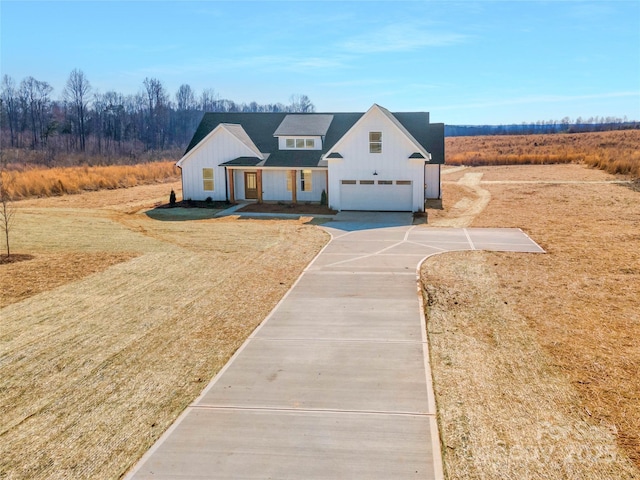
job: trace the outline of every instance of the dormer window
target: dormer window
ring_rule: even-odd
[[[382,153],[382,132],[369,132],[369,137],[370,153]]]
[[[316,142],[321,141],[313,138],[286,138],[284,143],[285,149],[320,149],[316,146]]]

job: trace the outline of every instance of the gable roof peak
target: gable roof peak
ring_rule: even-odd
[[[390,111],[376,103],[374,103],[351,127],[338,141],[331,146],[324,156],[324,158],[338,158],[333,154],[338,153],[337,150],[346,137],[362,123],[366,117],[370,116],[373,112],[378,111],[406,137],[409,141],[413,143],[419,153],[423,155],[424,158],[429,158],[432,156],[427,151],[424,145],[420,143],[398,119]],[[426,130],[428,127],[428,118],[423,128]]]
[[[219,127],[223,128],[235,137],[256,154],[258,158],[264,159],[263,155],[244,129],[241,124],[225,123],[221,123]]]

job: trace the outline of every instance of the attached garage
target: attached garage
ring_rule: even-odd
[[[341,210],[386,211],[413,211],[413,182],[408,180],[342,180],[340,187]]]

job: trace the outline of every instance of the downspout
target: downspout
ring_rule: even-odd
[[[427,161],[425,161],[423,165],[423,189],[422,193],[423,201],[422,205],[423,207],[423,211],[427,210],[426,209],[426,187],[427,189],[426,180],[426,169]]]
[[[180,172],[181,180],[182,198],[183,202],[184,200],[184,180],[183,171],[181,166],[176,164],[176,166],[180,169],[181,173]]]
[[[229,194],[228,175],[228,168],[229,167],[225,166],[225,175],[224,173],[225,179],[225,194],[227,203],[229,203]]]

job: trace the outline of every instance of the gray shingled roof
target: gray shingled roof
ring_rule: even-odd
[[[275,132],[273,136],[325,136],[334,117],[332,114],[288,114],[283,120]]]
[[[197,145],[221,123],[241,125],[243,130],[262,155],[272,154],[264,161],[264,166],[301,167],[299,168],[319,166],[321,158],[365,113],[288,114],[284,113],[216,113],[205,113],[185,153],[185,155]],[[428,112],[403,112],[392,114],[407,132],[428,152],[432,155],[431,163],[440,164],[444,163],[444,124],[430,124]],[[287,117],[300,120],[307,125],[323,125],[327,118],[332,118],[327,128],[322,150],[299,150],[279,151],[278,146],[278,138],[274,136]],[[227,165],[245,165],[241,162],[251,163],[248,156],[230,161]],[[255,158],[256,163],[247,166],[256,166],[260,159]],[[313,135],[307,131],[305,135]]]

